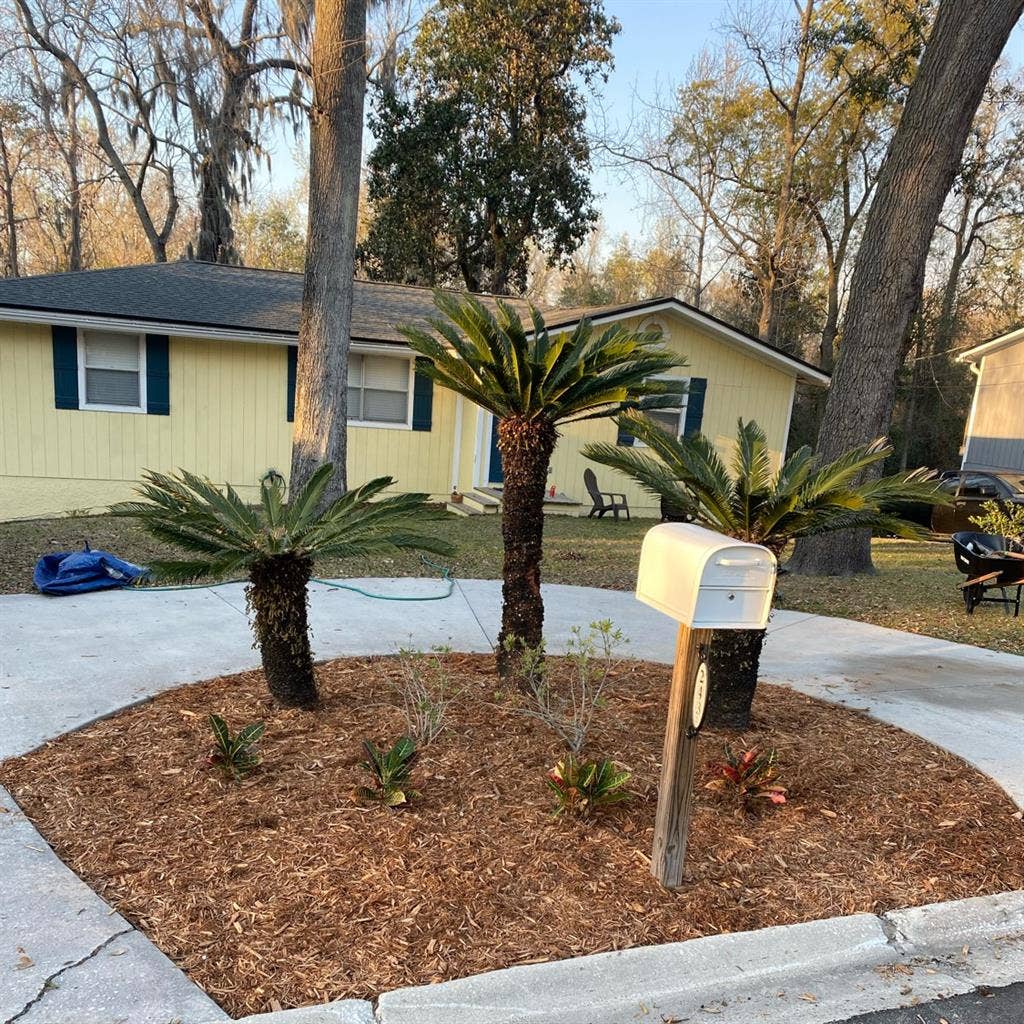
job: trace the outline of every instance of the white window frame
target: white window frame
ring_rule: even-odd
[[[146,354],[145,335],[140,333],[109,331],[103,329],[105,333],[121,333],[128,338],[136,338],[139,354],[139,406],[133,406],[87,403],[86,380],[86,342],[85,335],[88,329],[79,327],[77,331],[77,352],[79,409],[85,411],[98,411],[135,414],[145,414],[147,410],[146,373]]]
[[[671,374],[661,374],[648,379],[682,380],[686,383],[687,389],[682,396],[682,401],[678,411],[677,431],[674,435],[677,439],[682,436],[688,406],[690,377],[679,378]],[[642,448],[650,447],[634,436],[631,447]],[[669,410],[649,410],[653,412],[665,412]]]
[[[412,423],[415,376],[415,356],[402,353],[384,352],[377,348],[365,348],[353,346],[350,354],[359,356],[376,355],[408,361],[407,401],[406,418],[404,422],[370,421],[347,418],[348,426],[375,429],[385,429],[412,430]]]

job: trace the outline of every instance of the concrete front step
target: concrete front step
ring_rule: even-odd
[[[465,493],[463,497],[463,504],[467,505],[475,511],[484,514],[497,514],[501,508],[501,499],[493,494],[474,489]]]
[[[502,493],[499,487],[481,486],[465,493],[463,503],[475,507],[485,514],[495,514],[501,511]],[[543,511],[547,515],[559,515],[578,516],[582,507],[581,502],[562,492],[557,492],[554,497],[545,496]]]
[[[463,517],[470,517],[484,514],[477,509],[463,502],[456,503],[448,501],[445,506],[447,511],[452,514]]]

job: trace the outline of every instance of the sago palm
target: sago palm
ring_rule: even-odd
[[[174,476],[147,471],[136,491],[146,500],[125,502],[111,507],[113,515],[134,518],[154,537],[182,548],[191,557],[153,562],[150,566],[161,583],[229,578],[244,573],[248,576],[247,601],[270,693],[284,706],[311,707],[317,703],[307,620],[307,587],[316,559],[388,554],[407,547],[446,555],[451,550],[445,542],[415,529],[424,520],[442,515],[425,506],[426,494],[407,494],[379,497],[394,482],[389,476],[373,480],[322,507],[322,500],[334,470],[330,464],[320,467],[299,494],[286,502],[284,480],[276,473],[263,479],[258,504],[248,506],[229,484],[222,490],[208,479],[183,470]]]
[[[586,457],[630,476],[668,507],[719,533],[768,547],[778,555],[792,539],[860,526],[906,538],[921,538],[925,531],[889,510],[901,502],[937,503],[942,500],[927,469],[865,480],[865,472],[883,462],[893,450],[884,439],[853,449],[834,461],[819,464],[809,447],[801,447],[774,472],[765,434],[756,423],[740,421],[734,452],[728,467],[706,436],[673,437],[644,415],[627,412],[618,422],[647,448],[594,444],[584,447]],[[711,644],[709,723],[738,729],[747,728],[765,631],[716,631]]]
[[[529,325],[509,306],[499,302],[494,315],[476,299],[437,292],[433,300],[440,314],[428,321],[436,334],[412,325],[400,328],[412,349],[429,361],[423,371],[441,385],[461,395],[495,416],[503,470],[502,531],[504,545],[502,622],[498,645],[498,666],[504,677],[516,672],[523,647],[535,648],[541,643],[544,611],[540,588],[542,551],[544,493],[550,459],[557,442],[559,425],[576,420],[614,416],[628,406],[650,409],[679,406],[684,382],[657,378],[684,362],[661,343],[660,333],[631,331],[617,325],[598,334],[585,318],[572,330],[549,332],[540,313],[533,309]]]

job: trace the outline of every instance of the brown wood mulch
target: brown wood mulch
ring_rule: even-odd
[[[587,823],[554,818],[543,775],[561,753],[549,730],[502,705],[490,657],[450,655],[448,664],[466,688],[448,730],[424,751],[415,776],[423,797],[404,812],[364,807],[353,799],[362,737],[389,740],[401,733],[402,719],[386,681],[395,668],[389,659],[342,659],[318,667],[325,704],[318,714],[273,709],[258,671],[220,678],[173,691],[0,767],[0,782],[7,786],[59,855],[233,1015],[381,992],[513,965],[705,935],[1024,888],[1024,829],[1012,803],[994,783],[956,758],[902,731],[782,688],[761,687],[754,726],[742,740],[775,745],[790,802],[744,811],[718,793],[700,788],[689,848],[690,883],[674,894],[661,890],[649,875],[648,862],[668,677],[665,666],[625,661],[616,671],[611,696],[592,733],[589,750],[632,768],[634,799]],[[202,763],[210,744],[206,714],[218,710],[234,728],[260,718],[267,723],[262,766],[240,785],[227,783]],[[719,754],[723,737],[705,731],[701,740],[701,764]]]

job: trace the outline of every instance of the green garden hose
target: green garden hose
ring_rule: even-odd
[[[403,602],[443,600],[451,596],[454,588],[454,580],[451,567],[440,565],[421,555],[421,561],[424,565],[441,571],[441,582],[447,585],[443,594],[423,596],[377,594],[363,589],[352,584],[341,583],[312,576],[310,582],[318,583],[334,589],[347,590],[371,599]],[[159,586],[148,586],[136,584],[126,589],[142,592],[179,591],[213,588],[236,583],[247,583],[247,579],[233,579],[205,584],[190,584]]]

